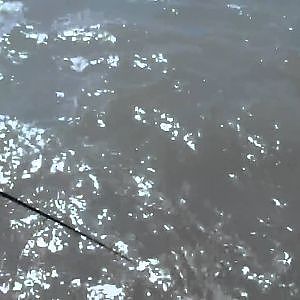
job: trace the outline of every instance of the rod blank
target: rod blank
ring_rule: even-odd
[[[79,230],[72,226],[60,220],[56,217],[48,214],[43,211],[32,206],[27,203],[23,202],[17,198],[7,193],[0,191],[0,196],[1,196],[23,207],[40,215],[45,218],[54,222],[55,223],[60,225],[76,234],[84,237],[94,243],[105,249],[111,253],[119,257],[124,259],[129,262],[134,262],[133,259],[125,255],[111,247],[100,241],[91,235],[87,233],[79,231]]]

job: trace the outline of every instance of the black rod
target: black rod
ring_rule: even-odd
[[[1,196],[19,205],[40,215],[47,219],[52,221],[68,229],[76,234],[84,237],[103,248],[119,257],[124,259],[130,262],[134,262],[132,258],[130,258],[127,256],[116,250],[112,247],[105,244],[89,234],[78,230],[74,227],[60,220],[56,217],[48,214],[32,206],[27,203],[20,201],[19,199],[4,192],[0,191],[0,196]]]

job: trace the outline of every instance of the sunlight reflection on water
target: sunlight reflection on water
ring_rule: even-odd
[[[300,62],[295,34],[298,29],[296,8],[291,4],[274,3],[271,11],[265,3],[255,2],[224,3],[195,1],[114,1],[83,3],[75,1],[71,8],[66,1],[51,3],[41,1],[46,9],[31,1],[26,2],[0,2],[0,22],[6,25],[0,29],[0,81],[1,99],[0,132],[0,188],[17,196],[24,201],[95,237],[134,259],[134,264],[122,260],[84,238],[80,238],[56,224],[2,199],[0,247],[0,295],[6,299],[245,299],[299,299],[299,257],[298,192],[299,164],[298,87]]]

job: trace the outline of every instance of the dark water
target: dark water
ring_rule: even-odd
[[[300,135],[299,115],[300,109],[300,66],[299,3],[295,1],[241,1],[235,2],[183,0],[40,1],[26,0],[19,2],[1,1],[0,8],[0,180],[1,190],[8,192],[33,205],[90,234],[134,259],[136,263],[132,264],[42,218],[1,198],[0,223],[0,299],[194,299],[220,300],[225,299],[300,299],[300,225],[299,221]]]

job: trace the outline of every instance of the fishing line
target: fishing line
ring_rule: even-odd
[[[17,198],[7,193],[0,191],[0,196],[1,196],[17,204],[18,205],[23,207],[40,215],[45,218],[54,222],[55,223],[60,225],[76,234],[81,236],[96,244],[105,249],[111,253],[119,257],[124,259],[129,262],[134,263],[133,259],[120,252],[100,241],[91,235],[87,233],[80,231],[74,227],[60,220],[56,217],[48,214],[41,210],[34,207],[27,203],[23,202]]]

